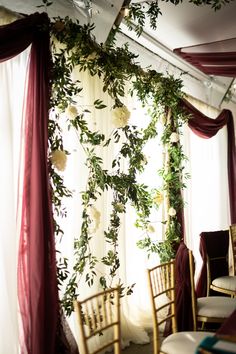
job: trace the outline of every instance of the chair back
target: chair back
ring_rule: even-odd
[[[200,236],[201,238],[201,242],[200,251],[203,258],[203,262],[206,262],[206,268],[207,272],[206,276],[207,284],[207,293],[201,296],[206,296],[210,295],[210,286],[213,280],[219,277],[224,276],[229,274],[228,256],[229,246],[229,230],[219,230],[221,231],[202,232]]]
[[[119,288],[112,288],[96,294],[87,298],[82,301],[74,300],[74,307],[79,331],[81,338],[81,344],[83,347],[83,352],[86,354],[94,354],[99,353],[107,349],[114,348],[114,354],[120,354],[121,350],[121,340],[120,317],[120,293]],[[98,339],[96,342],[96,349],[92,349],[91,341],[95,335]]]
[[[229,226],[230,244],[232,259],[232,274],[235,275],[236,275],[236,224],[233,224]]]
[[[160,350],[161,337],[163,336],[163,328],[171,322],[172,327],[172,331],[174,334],[177,330],[176,319],[175,296],[175,260],[169,262],[163,263],[152,268],[147,270],[150,295],[152,307],[153,329],[153,334],[154,354],[158,354]]]

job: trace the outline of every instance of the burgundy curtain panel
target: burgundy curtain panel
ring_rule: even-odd
[[[48,141],[48,117],[50,90],[49,85],[49,76],[51,61],[49,42],[49,20],[47,14],[34,14],[0,27],[0,61],[8,60],[18,54],[31,45],[28,72],[28,82],[24,105],[25,109],[25,146],[24,157],[25,161],[24,172],[22,216],[19,246],[18,271],[18,294],[19,308],[22,321],[21,340],[21,354],[51,354],[56,353],[56,333],[59,315],[58,294],[56,272],[56,263],[54,237],[52,209],[47,153]]]
[[[176,253],[175,262],[175,277],[176,299],[176,303],[177,325],[178,331],[193,331],[193,320],[192,303],[191,284],[190,275],[189,252],[188,248],[182,240]]]

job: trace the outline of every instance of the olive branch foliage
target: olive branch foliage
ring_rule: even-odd
[[[139,130],[136,126],[127,125],[122,128],[115,129],[112,136],[107,138],[98,131],[91,131],[86,120],[86,115],[90,111],[82,108],[74,118],[67,118],[68,129],[75,129],[78,135],[79,141],[86,154],[86,165],[89,173],[86,188],[82,193],[82,222],[80,234],[74,241],[74,251],[75,259],[72,275],[67,268],[68,260],[61,255],[58,259],[58,281],[60,285],[67,283],[62,299],[62,304],[67,315],[72,312],[72,301],[78,294],[78,283],[81,276],[86,273],[85,278],[89,286],[93,285],[95,278],[99,277],[99,283],[104,290],[118,281],[124,295],[132,293],[134,285],[124,286],[121,281],[117,279],[117,271],[120,266],[118,250],[121,215],[125,210],[126,203],[130,202],[137,211],[137,218],[136,225],[143,230],[143,235],[138,243],[139,247],[147,250],[148,254],[152,252],[159,252],[162,262],[174,256],[173,242],[178,242],[181,237],[181,228],[177,216],[173,216],[166,220],[166,239],[161,243],[152,240],[148,233],[149,217],[153,203],[153,194],[146,185],[137,182],[137,174],[145,169],[143,149],[148,140],[157,136],[156,123],[170,112],[169,122],[165,121],[162,143],[168,147],[168,166],[159,171],[163,179],[163,191],[167,193],[170,205],[178,211],[183,208],[183,204],[180,191],[184,186],[183,162],[185,158],[180,143],[170,143],[170,137],[173,132],[178,133],[180,127],[188,118],[181,110],[179,103],[180,99],[184,96],[182,90],[182,81],[171,76],[166,76],[153,70],[143,70],[136,61],[136,55],[130,52],[127,45],[116,47],[112,45],[98,45],[92,35],[93,25],[82,25],[67,18],[55,18],[51,25],[53,62],[51,108],[55,111],[49,122],[49,130],[50,150],[63,150],[63,139],[59,123],[60,117],[58,110],[64,113],[69,106],[75,104],[76,97],[83,89],[81,82],[72,80],[72,72],[75,66],[79,66],[81,71],[88,70],[92,76],[97,75],[103,80],[103,90],[111,96],[114,103],[113,108],[122,106],[127,82],[132,82],[132,88],[129,95],[136,94],[144,106],[151,100],[153,105],[149,108],[150,121],[147,127]],[[91,217],[88,211],[106,190],[112,191],[113,197],[109,225],[104,232],[104,237],[109,247],[107,252],[100,260],[92,253],[91,244],[93,234],[88,231],[91,225]],[[73,194],[63,185],[63,178],[52,165],[51,172],[51,179],[53,190],[53,203],[55,214],[66,218],[66,212],[63,208],[63,197],[69,197]],[[96,146],[103,147],[117,143],[121,145],[120,151],[113,161],[111,172],[102,168],[102,158],[96,154]],[[107,270],[106,274],[97,274],[96,265],[100,262],[104,263]],[[98,98],[94,103],[95,109],[105,109],[105,104]],[[128,160],[128,168],[125,173],[121,168],[122,158]],[[55,221],[55,231],[57,236],[64,234],[59,225]],[[63,47],[58,51],[54,50],[56,43],[62,43]]]
[[[182,89],[182,79],[175,79],[172,75],[166,76],[151,69],[143,70],[136,61],[137,56],[129,51],[128,44],[118,48],[115,44],[115,35],[118,28],[112,30],[106,44],[98,45],[92,35],[95,26],[90,24],[81,26],[78,21],[73,22],[70,18],[56,17],[51,22],[52,48],[53,64],[51,84],[52,86],[51,109],[54,113],[49,120],[49,149],[51,153],[56,150],[64,150],[62,133],[60,126],[60,112],[65,112],[68,106],[75,104],[77,95],[84,89],[81,82],[72,80],[72,70],[78,65],[81,71],[88,70],[91,76],[97,75],[103,82],[103,91],[108,93],[114,102],[113,108],[122,107],[126,91],[127,82],[133,83],[129,95],[136,94],[144,106],[153,102],[149,110],[150,122],[146,128],[142,129],[130,125],[114,130],[112,137],[107,138],[98,131],[90,131],[85,115],[92,113],[82,108],[74,118],[67,118],[68,129],[75,129],[86,156],[86,165],[89,173],[86,188],[82,193],[82,222],[80,234],[74,241],[74,251],[75,259],[72,275],[68,269],[68,260],[59,253],[57,260],[58,282],[59,287],[66,285],[61,302],[66,314],[70,315],[73,310],[72,301],[78,294],[79,279],[84,273],[87,285],[92,286],[96,277],[104,290],[118,281],[121,289],[122,296],[133,293],[134,284],[125,287],[120,279],[117,280],[117,272],[120,266],[118,250],[121,221],[121,214],[126,211],[126,203],[130,202],[136,210],[137,215],[136,226],[142,230],[143,234],[137,245],[146,251],[148,255],[154,252],[158,253],[162,262],[171,259],[175,254],[175,246],[181,239],[181,229],[180,216],[184,206],[181,192],[185,186],[185,179],[189,178],[184,169],[185,156],[179,141],[171,142],[171,133],[180,134],[180,128],[189,118],[181,108],[180,101],[184,96]],[[164,221],[165,233],[163,241],[153,241],[148,232],[149,219],[152,207],[159,208],[153,198],[155,191],[150,191],[146,185],[137,182],[137,175],[145,169],[143,149],[146,143],[157,136],[156,124],[161,120],[164,125],[163,133],[161,139],[166,155],[166,161],[158,173],[163,179],[162,192],[166,197],[166,205],[175,209],[177,215],[168,215]],[[92,221],[88,211],[106,190],[112,191],[113,199],[108,228],[103,233],[106,242],[109,246],[107,253],[99,260],[92,252],[91,243],[94,235],[88,231]],[[146,18],[150,20],[150,28],[156,29],[158,17],[162,15],[158,1],[146,1],[129,5],[129,14],[124,18],[129,29],[135,30],[138,36],[142,33]],[[56,221],[57,217],[67,217],[67,211],[63,206],[63,198],[71,197],[72,193],[64,184],[63,177],[52,164],[50,174],[52,184],[55,233],[57,238],[63,237],[63,231]],[[111,171],[103,169],[103,161],[96,151],[96,147],[105,147],[117,143],[122,147],[113,162]],[[196,5],[209,5],[216,11],[232,0],[188,0]],[[100,261],[108,268],[104,275],[98,274],[96,266]],[[94,103],[94,108],[102,110],[107,106],[98,98]],[[162,0],[178,6],[183,0]],[[124,158],[128,163],[128,169],[125,173],[121,166]],[[43,6],[49,6],[53,3],[48,0],[43,0]],[[56,42],[63,45],[60,51],[56,50]]]
[[[134,3],[130,3],[127,8],[129,9],[128,13],[125,17],[125,22],[127,26],[130,30],[134,30],[139,37],[142,33],[147,20],[149,21],[150,28],[156,31],[159,17],[162,15],[160,4],[162,2],[168,2],[176,6],[182,4],[183,0],[153,0],[151,1],[141,1]],[[194,5],[199,6],[209,6],[215,11],[219,10],[224,6],[234,0],[187,0]]]

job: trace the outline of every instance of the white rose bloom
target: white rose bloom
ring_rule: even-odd
[[[143,158],[141,164],[143,166],[147,165],[148,161],[147,157],[144,155],[143,154]]]
[[[51,155],[51,161],[55,168],[60,171],[64,171],[66,167],[67,160],[67,156],[65,152],[66,151],[60,150],[54,150]]]
[[[76,107],[77,106],[70,105],[72,106],[69,106],[67,107],[65,112],[67,116],[71,119],[73,119],[77,117],[78,115],[78,111]]]
[[[151,225],[149,223],[148,228],[148,232],[153,233],[155,232],[155,228]]]
[[[87,61],[92,61],[98,58],[99,57],[97,53],[95,52],[94,52],[90,54],[84,59]]]
[[[114,204],[114,207],[116,211],[121,213],[124,212],[125,208],[125,205],[121,203],[118,202]]]
[[[153,199],[154,202],[159,205],[163,202],[164,198],[163,194],[159,191],[157,191]]]
[[[130,117],[130,113],[126,106],[121,106],[123,107],[116,107],[112,112],[112,121],[114,125],[116,128],[120,128],[125,127],[128,123]]]
[[[179,141],[179,135],[177,133],[173,132],[170,136],[170,141],[171,143],[175,143]]]
[[[100,224],[100,220],[101,214],[94,206],[92,206],[88,208],[88,214],[91,220],[91,223],[89,228],[89,232],[91,233],[95,232],[98,228]]]
[[[171,216],[175,216],[176,214],[176,210],[174,208],[170,207],[168,211],[168,214]]]

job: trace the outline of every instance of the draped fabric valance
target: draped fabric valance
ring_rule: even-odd
[[[59,307],[56,271],[56,264],[51,195],[49,179],[47,150],[48,146],[48,117],[50,92],[49,85],[49,77],[51,61],[49,35],[49,19],[47,15],[37,13],[0,27],[0,63],[15,56],[31,45],[28,70],[28,82],[24,102],[24,127],[23,131],[24,139],[24,161],[22,203],[19,207],[22,215],[20,231],[18,267],[18,296],[21,319],[20,347],[21,353],[36,354],[52,354],[56,352],[55,346],[59,315]]]
[[[176,54],[203,72],[208,75],[213,75],[229,77],[236,77],[236,37],[231,39],[223,40],[215,42],[209,43],[200,44],[195,46],[191,46],[182,48],[178,48],[174,49],[174,53]]]
[[[182,100],[181,103],[182,106],[191,117],[188,122],[189,127],[194,133],[200,137],[205,139],[213,137],[224,125],[227,125],[228,139],[228,174],[229,196],[230,206],[231,224],[236,223],[236,158],[235,137],[233,116],[231,111],[224,109],[215,120],[208,117],[202,113],[186,100]]]

